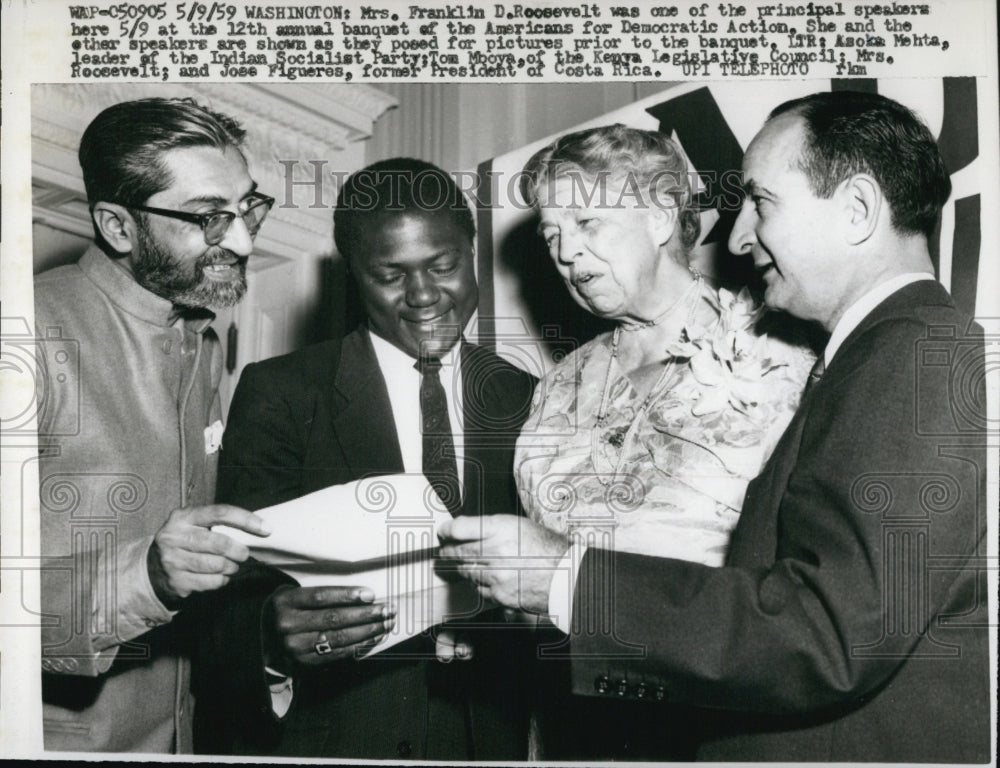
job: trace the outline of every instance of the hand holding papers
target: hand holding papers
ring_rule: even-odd
[[[443,543],[440,554],[457,562],[459,572],[476,584],[480,593],[503,607],[540,615],[548,614],[550,588],[559,566],[571,545],[567,537],[526,518],[508,514],[482,516],[478,518],[459,517],[446,521],[438,531]]]
[[[380,643],[394,626],[395,610],[381,603],[374,603],[374,595],[369,589],[343,586],[294,587],[287,586],[274,593],[265,608],[263,626],[265,630],[266,666],[276,671],[294,673],[295,668],[322,666],[337,660],[364,656]]]
[[[462,579],[447,579],[434,567],[437,548],[436,528],[451,517],[423,475],[390,475],[370,478],[324,489],[256,513],[273,532],[265,541],[222,526],[216,529],[247,545],[258,560],[279,568],[305,587],[352,587],[367,590],[376,603],[384,603],[396,609],[395,625],[387,622],[386,640],[377,646],[378,652],[444,621],[469,617],[486,607],[474,587]],[[372,622],[372,607],[354,601],[350,616],[360,622],[356,613],[368,611],[367,621]],[[303,628],[315,642],[323,627]],[[378,633],[368,630],[368,638]],[[332,613],[328,610],[313,613]]]

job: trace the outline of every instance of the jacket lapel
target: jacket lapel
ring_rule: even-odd
[[[353,478],[375,474],[400,473],[404,471],[402,457],[386,385],[366,328],[361,327],[344,338],[332,388],[325,388],[330,410],[330,428]],[[462,514],[479,514],[498,504],[508,505],[506,484],[491,482],[489,478],[507,478],[511,472],[509,450],[514,438],[504,439],[499,434],[511,429],[506,426],[519,406],[508,402],[507,394],[488,373],[494,363],[484,349],[463,342],[461,348],[465,448],[463,502]]]
[[[493,395],[487,381],[474,384],[478,378],[475,374],[479,349],[463,341],[460,348],[462,379],[462,395],[464,450],[463,487],[463,503],[460,515],[477,515],[482,513],[484,486],[482,474],[484,468],[481,461],[489,459],[488,452],[480,451],[478,444],[481,431],[478,415],[487,401],[493,409]]]
[[[872,310],[846,338],[823,376],[803,399],[797,411],[761,472],[748,486],[739,523],[734,531],[727,557],[727,564],[749,567],[766,567],[773,563],[776,548],[778,510],[788,484],[789,477],[797,462],[805,423],[811,408],[822,399],[824,386],[849,373],[840,370],[837,363],[849,357],[844,354],[853,344],[862,343],[866,332],[879,322],[891,317],[912,313],[917,307],[931,305],[952,306],[951,298],[939,283],[927,280],[909,284],[892,294]]]
[[[331,408],[333,433],[340,446],[346,462],[354,476],[358,478],[373,474],[400,473],[404,471],[402,458],[386,385],[366,329],[362,326],[344,338],[331,396],[334,401]]]
[[[512,491],[512,450],[523,419],[518,416],[524,405],[516,401],[516,393],[507,391],[503,385],[504,377],[491,376],[489,373],[498,371],[496,358],[484,348],[463,342],[461,349],[462,360],[464,437],[465,443],[464,488],[465,493],[462,514],[475,515],[511,511]]]
[[[833,381],[842,375],[836,363],[849,357],[843,353],[853,345],[861,342],[867,331],[877,324],[889,318],[912,314],[918,307],[939,306],[955,307],[951,297],[936,280],[921,280],[905,286],[890,295],[873,309],[844,340],[817,387],[821,386],[824,380]]]
[[[766,568],[773,564],[777,547],[777,528],[778,512],[791,473],[797,462],[808,406],[802,405],[795,414],[759,475],[749,483],[745,496],[739,521],[732,535],[726,561],[727,565],[755,568]]]

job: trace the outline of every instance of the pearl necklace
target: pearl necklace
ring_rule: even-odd
[[[627,427],[614,430],[605,438],[607,443],[620,451],[611,481],[606,482],[597,471],[597,477],[602,484],[609,485],[618,477],[626,454],[625,446],[632,438],[637,427],[656,398],[660,395],[669,375],[673,373],[677,365],[676,357],[671,356]],[[620,324],[613,331],[610,356],[606,372],[602,396],[596,419],[595,428],[592,432],[591,461],[596,473],[597,469],[597,449],[599,442],[598,433],[603,426],[608,416],[609,398],[612,382],[612,371],[617,357],[622,328]],[[691,326],[700,291],[701,275],[696,273],[694,282],[670,308],[655,319],[643,325],[634,324],[624,330],[629,331],[637,330],[642,327],[651,327],[658,324],[686,299],[689,301],[684,328]]]

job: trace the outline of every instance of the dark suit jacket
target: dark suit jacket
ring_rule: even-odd
[[[595,608],[613,598],[614,632],[572,632],[573,689],[585,695],[691,704],[702,707],[700,759],[914,762],[983,762],[990,756],[987,606],[985,547],[985,406],[983,336],[938,284],[928,281],[909,285],[883,301],[846,340],[821,380],[810,391],[759,477],[750,484],[725,567],[716,569],[681,561],[587,550],[574,594],[574,622],[587,620]]]
[[[201,703],[208,693],[202,685],[195,730],[202,736],[201,747],[215,751],[389,759],[522,759],[526,753],[527,710],[521,701],[516,647],[528,652],[530,638],[502,623],[474,638],[475,660],[447,665],[433,660],[433,642],[427,633],[368,660],[334,662],[326,673],[296,676],[294,709],[279,730],[222,722]],[[217,500],[254,510],[370,475],[403,472],[403,464],[386,387],[366,329],[358,329],[340,341],[323,343],[245,368],[234,396],[221,453]],[[462,344],[465,455],[463,514],[508,513],[518,510],[512,471],[514,443],[529,409],[535,379],[483,348]],[[392,657],[416,652],[430,655],[431,661]]]

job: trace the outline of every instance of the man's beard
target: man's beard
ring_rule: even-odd
[[[242,299],[247,287],[245,272],[247,259],[238,257],[229,250],[214,246],[188,265],[182,262],[157,243],[140,222],[138,228],[138,254],[133,260],[133,273],[137,282],[151,292],[166,299],[179,306],[194,308],[212,307],[221,308],[234,306]],[[238,271],[238,278],[230,280],[213,280],[205,274],[204,269],[213,264],[227,261],[233,258],[237,260],[232,268]]]

